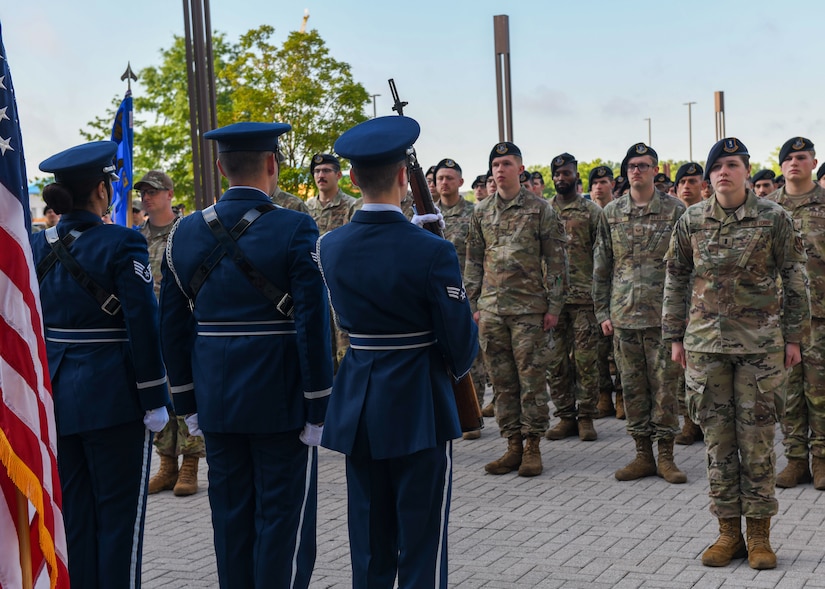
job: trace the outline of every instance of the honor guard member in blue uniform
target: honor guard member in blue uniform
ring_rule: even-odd
[[[452,477],[452,439],[462,436],[451,381],[469,372],[479,344],[454,245],[410,223],[399,209],[409,183],[404,155],[420,134],[419,124],[411,118],[391,116],[372,119],[345,132],[334,145],[336,153],[352,161],[351,178],[364,194],[365,205],[347,224],[318,240],[317,255],[338,324],[350,334],[351,347],[339,367],[326,421],[323,446],[347,454],[348,519],[354,587],[376,589],[397,587],[430,589],[447,587],[447,533]]]
[[[116,225],[104,225],[101,219],[111,204],[116,143],[107,140],[76,146],[53,156],[40,164],[41,171],[55,173],[55,182],[44,187],[43,198],[62,218],[56,226],[31,236],[39,283],[58,436],[58,465],[63,495],[63,513],[67,537],[69,572],[72,588],[140,587],[142,547],[152,435],[168,422],[166,376],[160,352],[157,311],[146,241],[137,231]]]
[[[292,128],[284,123],[238,123],[206,133],[204,137],[218,142],[218,168],[231,184],[218,203],[181,220],[169,237],[160,299],[163,350],[170,372],[170,383],[177,415],[186,415],[190,430],[204,432],[209,470],[209,491],[219,583],[222,588],[307,588],[316,556],[317,476],[317,450],[332,382],[329,310],[321,278],[312,256],[319,231],[309,215],[272,205],[268,197],[278,180],[277,137]]]

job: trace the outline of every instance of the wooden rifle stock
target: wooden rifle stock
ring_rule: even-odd
[[[469,373],[457,381],[452,383],[460,424],[463,432],[479,430],[484,427],[484,423],[475,388],[472,378]],[[426,178],[418,160],[414,149],[410,148],[407,153],[407,167],[410,185],[416,211],[420,214],[435,214],[436,210],[433,200],[426,182]],[[393,108],[399,115],[403,117],[403,108],[408,103],[400,101],[394,80],[390,78],[389,83],[394,102]],[[443,238],[444,234],[438,222],[424,223],[424,228]]]

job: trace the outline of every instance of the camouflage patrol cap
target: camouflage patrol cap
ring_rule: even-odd
[[[159,170],[151,170],[144,175],[139,181],[134,184],[134,189],[139,191],[147,189],[147,188],[159,190],[173,190],[174,186],[170,176]]]
[[[626,170],[627,162],[634,157],[649,156],[654,160],[654,165],[658,163],[658,153],[652,148],[643,143],[636,143],[628,149],[625,157],[622,161],[621,168],[622,166],[622,175],[626,176]]]
[[[501,142],[496,144],[491,151],[489,158],[489,166],[491,170],[493,160],[499,157],[510,156],[516,156],[521,158],[522,154],[519,148],[511,142]]]
[[[588,178],[588,184],[592,186],[594,179],[608,178],[612,180],[613,178],[613,170],[607,166],[602,165],[594,168],[590,171]]]
[[[458,163],[454,160],[449,158],[445,158],[440,161],[434,168],[434,174],[437,175],[438,171],[443,168],[451,169],[457,171],[461,176],[462,170]]]
[[[754,174],[751,180],[754,183],[765,180],[775,181],[776,175],[774,171],[769,169],[763,169]]]
[[[818,169],[816,175],[817,181],[821,180],[822,177],[825,176],[825,163],[823,163]]]
[[[556,170],[568,164],[572,164],[577,165],[577,161],[575,156],[565,152],[557,156],[552,160],[551,165],[551,172],[555,175]]]
[[[734,137],[729,137],[720,140],[712,146],[706,161],[706,167],[703,179],[708,180],[712,168],[718,158],[728,156],[744,156],[749,157],[749,153],[746,147],[741,141]]]
[[[675,179],[675,184],[678,186],[683,177],[698,176],[702,177],[704,172],[702,166],[694,162],[689,162],[682,165],[677,171]]]
[[[812,141],[803,137],[793,137],[784,143],[780,149],[778,159],[780,165],[792,152],[809,151],[814,151],[814,145]]]
[[[310,173],[313,174],[316,166],[323,163],[327,163],[333,166],[336,171],[340,171],[340,162],[337,157],[327,153],[319,153],[314,155],[311,161],[310,166]]]

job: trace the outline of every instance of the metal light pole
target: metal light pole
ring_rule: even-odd
[[[513,141],[513,117],[510,64],[509,19],[508,15],[495,15],[494,20],[494,36],[496,67],[496,78],[499,136],[499,141]]]
[[[692,154],[692,105],[697,103],[694,101],[690,101],[682,104],[686,105],[688,108],[689,132],[689,159],[692,163],[693,159]]]
[[[376,118],[377,116],[376,102],[375,98],[381,96],[381,94],[371,94],[372,98],[374,110],[374,113],[373,118]]]
[[[651,118],[647,117],[649,118],[642,119],[648,122],[648,145],[649,147],[652,143],[651,122]]]

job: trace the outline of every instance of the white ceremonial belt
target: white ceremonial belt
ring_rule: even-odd
[[[424,331],[420,332],[395,334],[363,334],[349,333],[350,347],[353,349],[383,351],[386,350],[407,350],[423,348],[434,345],[437,341],[432,331]]]
[[[66,328],[46,327],[45,332],[46,340],[55,343],[95,344],[104,343],[121,343],[128,342],[127,332],[125,328]]]
[[[284,335],[296,334],[295,323],[291,320],[273,320],[271,321],[239,322],[240,321],[214,322],[198,322],[197,327],[197,332],[198,336],[217,337]]]

